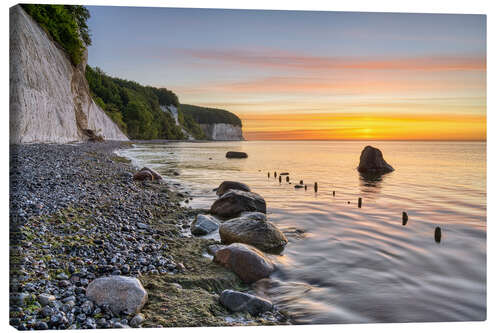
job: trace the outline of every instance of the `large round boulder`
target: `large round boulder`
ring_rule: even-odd
[[[221,242],[228,244],[235,243],[243,243],[252,245],[263,251],[278,251],[283,249],[288,242],[287,238],[284,235],[274,224],[266,220],[266,215],[255,211],[254,213],[248,214],[226,221],[220,226],[219,231]]]
[[[192,234],[196,236],[199,236],[206,235],[218,229],[219,227],[219,221],[215,217],[208,215],[198,214],[196,218],[192,223],[190,229]]]
[[[229,190],[212,204],[210,211],[211,214],[226,218],[231,218],[239,216],[243,212],[251,212],[258,211],[256,212],[266,213],[266,202],[259,194],[251,192],[247,192],[239,190]]]
[[[146,302],[148,297],[147,293],[138,279],[132,277],[120,276],[111,276],[94,279],[87,287],[86,292],[86,297],[99,305],[107,304],[114,313],[118,314],[123,311],[130,313],[138,313],[142,309]]]
[[[265,312],[273,310],[273,304],[269,301],[263,298],[246,293],[236,291],[232,290],[224,290],[221,294],[219,298],[220,303],[233,312],[247,312],[254,316]]]
[[[246,244],[234,243],[230,245],[222,248],[216,252],[213,261],[231,270],[245,283],[252,283],[260,279],[268,277],[274,271],[274,265],[265,254],[254,247]]]
[[[363,150],[360,156],[360,161],[357,170],[362,173],[377,174],[381,174],[391,172],[395,169],[387,163],[384,159],[381,151],[374,147],[370,146],[366,146]]]
[[[162,178],[162,176],[160,174],[153,170],[147,167],[143,167],[140,171],[148,171],[152,175],[154,180],[161,180]]]
[[[250,192],[251,191],[249,186],[243,183],[234,181],[224,181],[218,186],[216,194],[219,196],[221,196],[227,192],[232,189],[246,192]]]
[[[133,175],[133,180],[143,181],[146,180],[153,180],[154,178],[153,174],[150,172],[146,170],[141,170]]]

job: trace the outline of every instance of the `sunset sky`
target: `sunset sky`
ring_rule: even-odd
[[[405,14],[237,10],[104,7],[87,6],[92,16],[89,21],[93,42],[89,49],[89,64],[100,68],[110,75],[133,80],[143,84],[171,89],[178,95],[181,103],[223,108],[235,113],[242,119],[245,138],[249,140],[337,139],[342,140],[486,140],[486,17],[481,15]]]

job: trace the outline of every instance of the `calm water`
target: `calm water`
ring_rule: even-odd
[[[245,183],[267,200],[269,220],[281,228],[289,238],[289,243],[281,256],[272,256],[279,269],[273,274],[267,295],[282,308],[290,311],[296,323],[339,323],[484,320],[486,316],[486,144],[474,142],[370,142],[383,151],[385,159],[397,170],[376,180],[363,179],[355,169],[365,143],[357,142],[255,142],[240,142],[142,144],[121,153],[141,164],[154,168],[164,174],[173,168],[181,173],[173,182],[179,182],[190,190],[195,198],[190,206],[208,208],[216,198],[212,189],[224,180],[237,180]],[[229,150],[246,151],[250,158],[226,160],[225,153]],[[275,172],[290,172],[291,184],[281,184],[271,175]],[[434,242],[434,229],[438,225],[443,230],[441,243]],[[307,191],[292,187],[302,179],[309,186]],[[405,227],[401,222],[401,211],[408,211],[409,221]],[[363,197],[363,208],[357,208],[357,197]],[[319,182],[319,193],[314,193],[312,183]],[[296,229],[305,230],[304,237],[297,237]],[[269,170],[272,178],[266,178]]]

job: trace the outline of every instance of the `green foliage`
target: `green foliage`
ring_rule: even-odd
[[[241,120],[234,114],[228,111],[220,109],[203,107],[199,106],[185,104],[181,104],[181,110],[184,115],[191,116],[197,123],[201,124],[224,123],[231,124],[237,126],[242,126]]]
[[[199,125],[191,116],[180,111],[178,114],[179,123],[197,140],[203,140],[207,139],[205,134]]]
[[[100,69],[87,66],[86,71],[86,77],[94,100],[127,135],[133,139],[186,139],[180,128],[176,126],[175,121],[169,112],[164,112],[159,105],[170,105],[179,106],[178,97],[171,91],[164,88],[158,88],[141,85],[135,82],[111,77],[107,75]],[[196,127],[192,123],[190,126]]]
[[[86,46],[91,44],[91,40],[88,27],[86,22],[90,15],[88,11],[85,7],[78,5],[66,5],[22,4],[23,8],[66,52],[75,66],[81,62]]]

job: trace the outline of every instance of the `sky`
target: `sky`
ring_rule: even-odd
[[[92,35],[92,44],[89,48],[89,65],[101,67],[107,74],[174,91],[182,103],[227,109],[242,118],[244,135],[247,140],[486,140],[486,15],[416,14],[198,9],[89,6],[91,16],[88,22]]]

